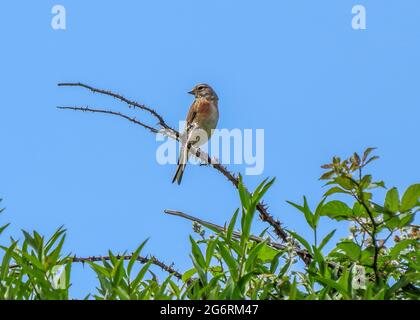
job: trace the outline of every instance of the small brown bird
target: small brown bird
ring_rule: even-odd
[[[193,94],[195,99],[189,110],[186,121],[186,126],[181,136],[181,146],[177,169],[174,177],[172,183],[176,181],[179,185],[181,182],[185,168],[188,161],[189,149],[193,146],[197,147],[207,142],[210,138],[217,124],[219,116],[218,105],[218,97],[214,90],[207,84],[198,84],[188,93]]]

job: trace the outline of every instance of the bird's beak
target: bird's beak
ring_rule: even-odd
[[[194,95],[195,95],[195,90],[194,89],[190,91],[187,93]]]

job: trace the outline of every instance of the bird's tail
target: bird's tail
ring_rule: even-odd
[[[178,163],[176,172],[173,178],[172,183],[173,183],[176,181],[179,186],[181,183],[184,172],[188,159],[188,152],[187,148],[183,147],[182,146],[178,160]]]

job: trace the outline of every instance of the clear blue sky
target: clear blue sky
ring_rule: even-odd
[[[220,128],[265,128],[265,169],[262,176],[246,177],[245,181],[251,189],[266,176],[277,176],[277,181],[266,197],[272,213],[287,226],[311,238],[302,216],[286,204],[285,200],[300,201],[303,195],[308,195],[311,205],[316,205],[324,191],[318,178],[322,171],[319,166],[336,154],[345,156],[369,146],[376,146],[381,159],[371,166],[371,172],[390,186],[405,187],[420,180],[419,118],[420,94],[420,4],[418,0],[390,1],[243,1],[102,1],[61,0],[57,1],[3,1],[0,6],[1,64],[0,151],[0,194],[7,209],[0,219],[0,223],[13,222],[8,234],[18,236],[21,228],[49,235],[62,224],[69,230],[65,250],[82,256],[106,254],[108,249],[118,252],[134,250],[143,239],[151,237],[144,252],[153,254],[167,262],[174,262],[181,272],[190,268],[188,235],[192,225],[184,220],[162,214],[165,208],[178,209],[220,224],[229,219],[238,204],[237,193],[217,171],[201,167],[188,167],[181,187],[170,183],[176,166],[159,166],[154,158],[157,143],[152,135],[136,126],[112,117],[56,110],[55,106],[76,104],[125,110],[124,106],[110,99],[75,88],[57,88],[56,83],[64,81],[77,81],[112,90],[158,109],[173,126],[184,118],[193,97],[185,93],[197,82],[210,82],[220,97]],[[73,270],[73,296],[82,298],[96,283],[93,273],[76,265]],[[351,7],[361,3],[367,8],[367,30],[356,31],[351,28]],[[64,5],[67,10],[67,30],[53,30],[50,25],[54,4]],[[325,219],[321,228],[324,234],[333,227],[333,223]],[[230,165],[231,170],[241,172],[245,167]],[[259,221],[255,227],[259,231],[265,226]],[[347,234],[345,224],[340,235]]]

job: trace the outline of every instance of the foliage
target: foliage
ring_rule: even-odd
[[[375,180],[371,175],[364,173],[365,167],[378,157],[371,155],[373,148],[368,148],[361,157],[356,153],[348,159],[333,158],[331,163],[321,166],[328,171],[321,176],[327,189],[319,204],[311,209],[305,196],[302,204],[287,202],[302,214],[312,232],[311,239],[289,230],[290,238],[289,242],[280,246],[264,232],[257,237],[252,234],[252,226],[255,219],[256,206],[275,181],[266,179],[251,193],[246,190],[241,177],[238,189],[240,205],[223,231],[216,229],[211,226],[194,224],[195,237],[190,236],[191,248],[190,256],[192,265],[178,280],[174,273],[160,281],[154,270],[154,260],[143,258],[141,266],[135,267],[146,242],[127,258],[110,252],[107,259],[86,262],[96,274],[99,284],[97,290],[85,298],[100,299],[311,299],[315,300],[334,299],[420,299],[420,233],[419,226],[414,224],[415,215],[420,209],[420,184],[414,184],[402,193],[396,188],[386,189],[384,182]],[[20,242],[12,239],[8,246],[0,246],[3,251],[0,267],[0,299],[69,299],[69,289],[71,285],[71,265],[79,261],[69,255],[63,255],[62,250],[66,231],[60,227],[48,240],[35,231],[31,234],[23,230],[23,238]],[[332,245],[336,230],[332,230],[319,240],[319,225],[325,218],[337,223],[350,222],[349,236]],[[385,199],[377,201],[379,190],[384,190]],[[0,227],[0,235],[8,226]],[[303,249],[307,259],[301,259]],[[327,253],[326,247],[333,247]]]

